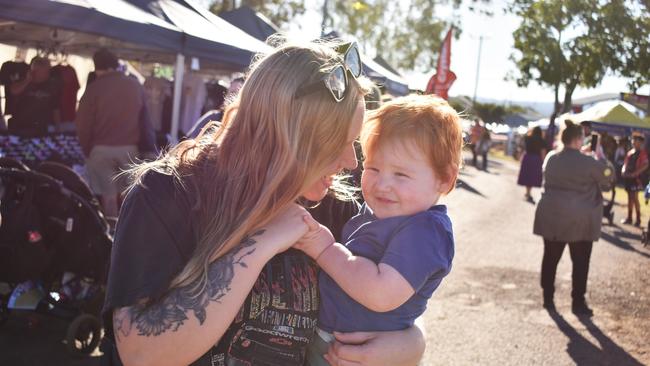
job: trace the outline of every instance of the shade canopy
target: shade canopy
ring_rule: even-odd
[[[205,62],[222,64],[222,68],[235,69],[245,69],[250,65],[252,57],[257,53],[269,52],[270,47],[198,5],[190,0],[126,0],[127,2],[156,17],[175,26],[185,35],[184,52],[186,56],[196,57]]]
[[[88,56],[101,47],[109,48],[121,58],[145,62],[175,63],[177,54],[199,58],[202,66],[227,70],[242,70],[249,66],[253,54],[269,49],[265,45],[222,20],[209,19],[198,11],[196,4],[181,0],[0,0],[0,42],[21,47],[31,47],[51,52],[63,52]]]
[[[103,1],[99,0],[0,0],[0,43],[23,47],[31,47],[46,51],[66,52],[87,56],[93,54],[99,47],[106,47],[111,49],[122,58],[142,60],[167,61],[173,64],[175,54],[182,50],[183,34],[178,28],[147,13],[124,1],[118,0]]]
[[[649,121],[639,118],[634,112],[636,108],[628,103],[620,100],[612,100],[598,103],[578,114],[565,117],[579,123],[587,121],[592,123],[593,130],[607,132],[619,135],[629,135],[632,131],[639,130],[650,130],[650,125]]]
[[[400,96],[407,95],[409,92],[408,82],[400,76],[395,74],[378,63],[368,57],[361,55],[363,64],[364,72],[371,80],[384,86],[386,92],[395,96]]]
[[[261,41],[265,41],[270,36],[280,31],[279,28],[266,17],[247,6],[242,6],[242,7],[229,11],[221,12],[219,16],[240,29],[241,29],[253,37]]]

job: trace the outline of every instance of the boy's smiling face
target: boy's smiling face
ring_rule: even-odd
[[[365,200],[376,216],[381,219],[395,216],[412,215],[426,210],[436,204],[442,192],[446,191],[448,184],[438,177],[431,166],[429,159],[413,143],[394,141],[385,141],[375,148],[373,152],[365,160],[361,183],[362,191]]]

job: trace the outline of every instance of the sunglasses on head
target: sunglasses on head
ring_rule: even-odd
[[[297,99],[320,90],[324,84],[325,88],[330,92],[336,102],[340,102],[344,99],[348,89],[349,84],[348,73],[355,78],[360,77],[362,70],[362,65],[359,50],[356,42],[349,42],[336,47],[334,50],[342,56],[343,62],[335,67],[320,80],[316,82],[302,86],[298,90],[293,98]]]

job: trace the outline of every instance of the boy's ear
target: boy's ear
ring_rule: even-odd
[[[455,187],[457,180],[458,175],[459,173],[459,169],[450,167],[449,170],[448,179],[447,179],[441,183],[440,188],[440,193],[444,195],[445,195],[451,192]]]

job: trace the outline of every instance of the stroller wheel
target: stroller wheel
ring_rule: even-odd
[[[101,327],[100,320],[95,316],[87,314],[81,314],[74,319],[67,328],[66,344],[69,351],[80,354],[90,354],[99,345],[101,334]]]

